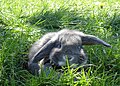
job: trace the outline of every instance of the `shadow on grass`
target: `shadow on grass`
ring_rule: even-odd
[[[86,19],[78,13],[77,13],[74,11],[69,11],[69,9],[68,9],[61,8],[55,11],[51,10],[48,11],[44,10],[43,10],[37,13],[36,13],[28,19],[28,22],[32,25],[34,25],[44,29],[59,29],[73,26],[78,25],[78,24],[82,26],[85,26],[87,22],[87,19]]]
[[[99,31],[99,29],[103,28],[109,31],[110,28],[113,34],[115,34],[120,32],[119,27],[120,29],[120,15],[116,15],[118,14],[116,13],[111,17],[109,18],[106,14],[104,17],[104,13],[102,17],[101,14],[97,14],[99,15],[92,17],[91,15],[90,17],[89,11],[87,12],[78,11],[72,10],[71,12],[69,8],[62,8],[62,7],[57,10],[53,11],[54,10],[49,10],[47,11],[44,9],[41,11],[33,14],[27,21],[29,23],[34,26],[40,27],[42,31],[43,30],[47,29],[47,33],[49,30],[53,30],[53,31],[57,29],[69,28],[70,29],[79,29],[84,32],[86,32],[90,34],[91,34],[91,31],[93,35],[95,33],[93,32]],[[98,23],[101,22],[102,20],[103,24]]]

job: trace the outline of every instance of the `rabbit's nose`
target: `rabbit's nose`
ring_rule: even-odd
[[[73,56],[65,55],[64,54],[63,59],[66,61],[67,60],[71,61],[75,58]]]
[[[66,61],[67,57],[66,59],[67,55],[63,55],[63,60]]]
[[[75,57],[73,56],[69,56],[68,60],[69,58],[69,61],[73,61]]]

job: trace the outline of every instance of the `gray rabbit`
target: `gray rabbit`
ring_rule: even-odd
[[[107,47],[112,47],[109,44],[98,38],[92,35],[88,35],[76,30],[74,30],[64,29],[57,32],[52,32],[48,33],[45,35],[40,39],[33,44],[29,52],[29,58],[28,67],[31,73],[34,74],[39,74],[40,70],[41,72],[41,66],[44,69],[53,67],[53,65],[57,67],[65,66],[66,65],[66,61],[67,59],[70,65],[75,64],[78,66],[86,64],[88,58],[85,53],[82,46],[85,45],[90,45],[101,44]]]

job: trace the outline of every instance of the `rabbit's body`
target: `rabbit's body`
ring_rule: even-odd
[[[86,45],[99,44],[103,44],[105,46],[109,47],[111,46],[102,40],[92,35],[87,35],[81,32],[75,30],[71,30],[63,29],[63,30],[56,32],[47,33],[47,34],[43,36],[43,37],[33,44],[30,50],[29,55],[29,60],[28,64],[30,71],[34,74],[39,72],[40,68],[38,64],[41,63],[39,64],[43,66],[43,68],[48,67],[52,67],[52,65],[59,66],[64,66],[66,65],[66,61],[67,59],[70,65],[75,64],[78,66],[84,64],[86,64],[87,60],[87,57],[83,49],[82,45]]]

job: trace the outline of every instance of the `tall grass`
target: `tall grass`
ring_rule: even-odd
[[[119,86],[120,84],[120,1],[118,0],[0,0],[0,85],[3,86]],[[56,31],[64,28],[77,29],[86,33],[95,35],[104,40],[112,45],[112,48],[109,49],[105,47],[101,46],[84,46],[85,49],[89,58],[88,63],[96,65],[95,67],[91,67],[87,69],[82,69],[80,73],[76,72],[77,69],[71,69],[68,65],[68,67],[58,79],[58,72],[51,70],[50,74],[47,77],[44,73],[39,76],[34,76],[29,73],[27,69],[27,65],[28,57],[27,59],[28,51],[33,42],[34,42],[47,32]]]

